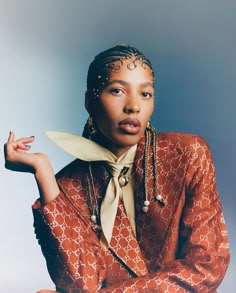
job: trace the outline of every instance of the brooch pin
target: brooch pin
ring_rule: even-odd
[[[126,175],[129,169],[128,167],[124,167],[121,171],[119,177],[118,175],[118,180],[121,187],[122,187],[128,184],[129,181]]]

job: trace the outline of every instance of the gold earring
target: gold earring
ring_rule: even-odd
[[[97,132],[97,130],[94,122],[92,117],[90,115],[87,121],[87,130],[90,137],[94,136]]]

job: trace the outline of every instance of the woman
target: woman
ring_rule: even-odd
[[[149,122],[154,106],[154,73],[150,61],[134,47],[120,45],[111,48],[97,55],[91,64],[88,72],[85,104],[90,117],[86,123],[83,135],[85,138],[63,133],[48,133],[49,137],[69,153],[75,155],[77,159],[61,170],[55,177],[48,159],[43,153],[32,154],[28,153],[30,143],[34,142],[34,137],[28,137],[15,140],[12,131],[5,146],[6,167],[12,170],[22,170],[34,173],[39,189],[40,197],[33,206],[35,232],[47,262],[48,270],[58,292],[78,293],[85,292],[215,292],[225,273],[229,262],[229,252],[227,234],[220,201],[216,188],[214,168],[210,151],[206,142],[197,135],[174,133],[157,133]],[[45,290],[40,292],[53,292]]]

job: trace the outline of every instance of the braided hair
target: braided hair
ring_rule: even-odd
[[[132,70],[136,68],[137,64],[141,64],[144,68],[148,67],[151,71],[152,76],[154,81],[154,73],[152,65],[148,58],[147,58],[136,48],[131,46],[125,45],[116,45],[98,54],[92,62],[89,67],[87,78],[87,90],[86,94],[91,98],[97,98],[104,87],[109,78],[109,72],[114,71],[118,72],[123,64],[123,60],[130,60],[127,65],[128,69]]]
[[[154,73],[152,65],[148,58],[143,55],[137,48],[131,46],[125,45],[116,45],[98,54],[94,59],[90,65],[87,76],[87,90],[86,95],[90,98],[97,98],[105,86],[109,78],[109,73],[112,71],[119,72],[123,64],[123,60],[128,60],[127,65],[128,70],[134,70],[139,63],[144,68],[149,68],[154,82]],[[149,158],[152,158],[154,169],[153,167],[154,188],[157,193],[157,163],[156,159],[157,145],[157,133],[153,126],[149,122],[145,131],[145,145],[143,166],[144,170],[144,203],[149,202],[148,198],[147,183],[147,176],[148,164]],[[91,117],[89,117],[83,131],[83,136],[92,140],[96,140],[97,130],[93,120]],[[143,211],[146,212],[148,206],[144,206]]]

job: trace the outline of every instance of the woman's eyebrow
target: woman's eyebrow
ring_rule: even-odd
[[[115,83],[118,83],[124,85],[128,85],[129,83],[123,80],[110,80],[112,81],[108,81],[106,84],[106,86],[109,86]]]
[[[144,87],[149,87],[149,86],[153,88],[153,86],[154,88],[153,83],[149,82],[146,82],[139,84]]]
[[[111,85],[115,83],[118,83],[125,86],[130,84],[129,83],[129,82],[122,80],[110,80],[112,81],[108,81],[105,86],[106,86],[106,87]],[[148,87],[149,87],[149,86],[153,88],[153,84],[150,82],[144,82],[139,84],[141,85],[139,86]]]

